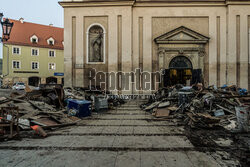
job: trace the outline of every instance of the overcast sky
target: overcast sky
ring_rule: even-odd
[[[49,25],[51,23],[55,25],[53,26],[62,27],[63,29],[63,9],[58,3],[59,0],[1,0],[0,5],[0,13],[3,13],[5,18],[6,17],[17,20],[23,16],[24,20],[24,21],[36,23],[41,24]],[[0,58],[2,58],[2,44],[0,44]],[[0,28],[0,31],[2,31],[2,28]]]

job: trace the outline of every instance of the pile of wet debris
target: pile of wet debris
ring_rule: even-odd
[[[239,115],[238,118],[244,117],[243,114],[248,115],[250,103],[250,96],[247,91],[247,90],[239,88],[235,86],[229,86],[225,85],[219,88],[212,86],[205,88],[200,84],[191,87],[189,86],[176,85],[172,87],[167,88],[163,88],[156,92],[154,96],[148,100],[148,102],[141,105],[141,108],[146,111],[151,112],[155,117],[160,118],[168,118],[175,117],[184,118],[188,125],[193,128],[212,128],[218,126],[222,126],[228,130],[235,129],[237,122],[237,115]],[[248,126],[243,125],[244,121],[239,125],[247,130]]]
[[[186,136],[189,138],[193,145],[199,148],[205,148],[215,152],[224,151],[226,150],[229,155],[228,160],[230,156],[236,158],[240,161],[242,166],[246,166],[250,164],[250,123],[249,119],[250,115],[250,95],[246,89],[239,88],[233,85],[229,86],[225,85],[221,87],[211,86],[205,88],[201,83],[191,86],[176,85],[171,87],[161,89],[154,94],[154,96],[145,103],[141,105],[142,109],[150,113],[158,119],[179,119],[184,123]]]
[[[10,139],[16,137],[20,137],[20,131],[27,132],[32,131],[34,136],[46,137],[47,135],[46,130],[55,130],[62,127],[76,125],[77,122],[91,115],[92,112],[98,112],[105,111],[111,108],[113,108],[125,103],[122,99],[116,98],[107,98],[107,92],[100,90],[92,90],[85,88],[63,88],[63,86],[59,84],[42,84],[36,88],[31,90],[27,85],[25,91],[10,91],[11,93],[9,97],[0,97],[0,140]]]

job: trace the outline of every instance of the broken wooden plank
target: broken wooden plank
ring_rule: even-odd
[[[164,102],[161,102],[158,106],[158,108],[162,108],[170,106],[170,102],[168,101]]]
[[[237,97],[236,99],[235,97],[236,102],[241,106],[242,104]],[[230,93],[234,96],[234,93],[231,91]]]
[[[39,110],[42,111],[44,111],[42,109],[29,100],[28,101],[34,108]]]
[[[191,113],[186,113],[191,120],[195,122],[196,122],[198,121],[193,118],[193,114]]]
[[[223,107],[217,104],[216,105],[216,106],[222,109],[223,109],[223,110],[235,115],[235,113],[226,108]]]

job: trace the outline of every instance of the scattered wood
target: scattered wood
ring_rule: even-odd
[[[242,106],[242,104],[239,100],[237,96],[235,99],[237,103],[241,106]],[[233,92],[229,92],[234,96],[235,96]]]
[[[41,110],[39,111],[44,111],[42,109],[35,104],[29,100],[28,102],[36,109]]]
[[[170,102],[168,101],[164,102],[161,102],[158,106],[158,108],[162,108],[170,106]]]
[[[235,115],[235,112],[233,112],[217,104],[216,105],[216,106],[222,109],[223,109],[223,110]]]
[[[225,85],[222,87],[217,87],[213,85],[206,88],[201,84],[196,84],[191,87],[185,86],[179,84],[174,86],[160,89],[155,93],[154,99],[149,99],[149,101],[140,106],[147,111],[152,112],[152,107],[157,109],[154,114],[155,117],[161,117],[160,108],[162,108],[169,111],[168,117],[174,116],[178,117],[182,117],[190,120],[189,125],[195,126],[197,121],[199,127],[201,123],[203,127],[217,126],[221,118],[225,124],[225,122],[231,123],[227,121],[228,117],[232,116],[233,120],[236,121],[235,107],[250,105],[250,94],[244,89],[239,88],[235,85],[229,86]],[[187,96],[180,96],[184,94]],[[150,110],[146,110],[149,108]],[[158,104],[158,106],[155,105]]]
[[[175,111],[179,108],[175,106],[170,106],[172,107],[168,107],[166,108],[171,111]]]

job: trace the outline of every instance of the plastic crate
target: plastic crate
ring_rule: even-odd
[[[91,111],[90,111],[89,107],[91,104],[91,102],[86,100],[82,100],[68,99],[67,102],[67,108],[68,110],[73,109],[77,110],[76,116],[79,117],[86,117],[91,115]]]
[[[95,107],[96,111],[107,110],[108,108],[108,102],[107,98],[99,96],[97,97],[95,97]]]

